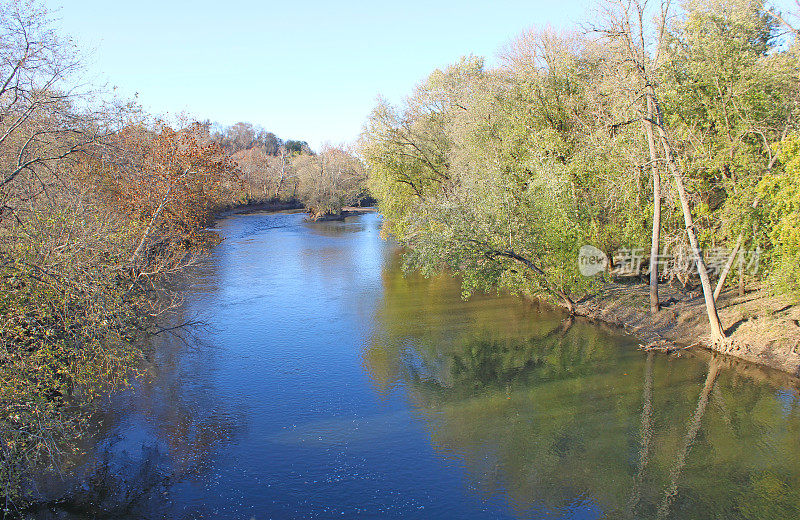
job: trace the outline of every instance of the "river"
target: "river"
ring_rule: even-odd
[[[477,295],[463,301],[458,282],[450,277],[424,278],[402,272],[397,247],[380,237],[380,216],[372,213],[338,222],[309,224],[297,212],[232,216],[217,223],[223,241],[194,272],[181,319],[205,321],[190,337],[167,337],[153,348],[147,377],[133,389],[115,394],[103,408],[102,430],[93,440],[84,463],[96,473],[92,484],[83,486],[84,502],[70,505],[71,513],[138,518],[445,518],[449,519],[594,518],[800,518],[800,410],[797,391],[779,380],[752,376],[711,355],[687,354],[680,357],[640,352],[634,339],[615,329],[568,317],[558,311],[510,296]]]

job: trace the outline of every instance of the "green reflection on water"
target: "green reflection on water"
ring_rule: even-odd
[[[384,299],[376,316],[377,330],[363,354],[365,367],[379,393],[403,392],[412,403],[442,458],[458,460],[467,470],[469,487],[482,497],[502,495],[519,517],[551,513],[568,514],[570,506],[581,502],[604,518],[800,518],[800,415],[797,396],[770,381],[754,381],[722,366],[727,363],[719,358],[687,356],[676,358],[637,351],[633,340],[608,328],[580,320],[509,297],[477,296],[462,302],[458,282],[448,278],[404,277],[396,264],[384,271]]]

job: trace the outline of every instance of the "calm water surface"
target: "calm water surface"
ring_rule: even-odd
[[[772,381],[749,377],[709,357],[670,357],[639,352],[632,339],[609,328],[577,320],[510,297],[477,296],[463,302],[457,281],[403,276],[394,245],[380,239],[380,217],[373,213],[338,223],[303,224],[301,214],[254,214],[225,219],[217,225],[224,241],[198,270],[198,284],[187,291],[186,319],[203,318],[210,326],[197,332],[199,342],[168,340],[154,349],[152,375],[134,391],[116,396],[109,405],[95,465],[105,469],[108,494],[126,505],[117,516],[151,518],[464,518],[766,518],[800,518],[800,410],[796,393]]]

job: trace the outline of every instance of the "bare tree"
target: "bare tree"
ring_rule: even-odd
[[[47,191],[50,184],[59,181],[57,163],[71,156],[93,153],[94,146],[111,134],[117,118],[113,112],[126,107],[101,104],[97,99],[91,108],[86,100],[95,93],[74,81],[81,66],[78,53],[72,42],[59,37],[52,28],[52,23],[44,9],[28,2],[15,1],[0,6],[0,205],[0,220],[15,212],[23,202],[29,202]]]

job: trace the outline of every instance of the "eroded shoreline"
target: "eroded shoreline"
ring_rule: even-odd
[[[659,287],[662,309],[656,314],[650,314],[648,286],[637,283],[607,283],[599,291],[577,302],[575,310],[577,315],[621,327],[641,340],[644,348],[661,348],[698,346],[783,372],[795,378],[800,378],[800,308],[785,297],[771,296],[760,290],[748,290],[740,297],[735,290],[728,290],[719,297],[718,306],[720,318],[732,345],[723,351],[712,348],[702,293],[698,291],[683,292],[665,284]]]

